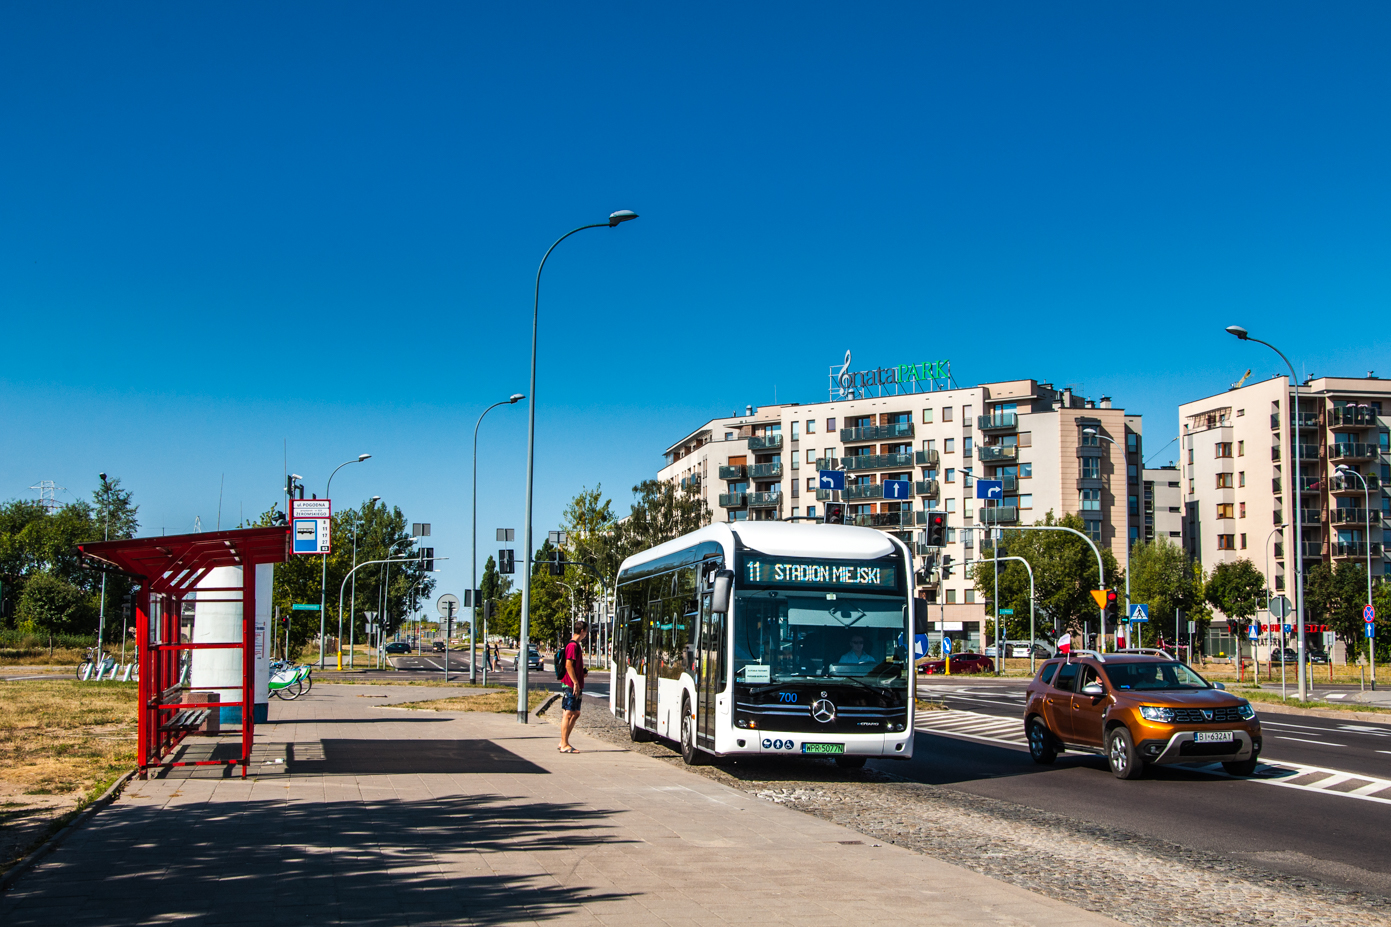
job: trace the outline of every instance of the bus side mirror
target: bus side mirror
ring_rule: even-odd
[[[724,614],[728,612],[731,598],[734,575],[733,571],[727,570],[720,570],[715,573],[712,587],[711,602],[711,612],[715,614]]]
[[[915,598],[913,601],[913,619],[914,635],[927,635],[929,632],[928,605],[926,598]]]

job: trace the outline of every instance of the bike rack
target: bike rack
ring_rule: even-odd
[[[284,525],[196,534],[78,544],[79,553],[102,569],[123,573],[141,583],[134,599],[137,657],[139,668],[138,761],[140,779],[148,778],[149,770],[164,767],[241,764],[244,779],[249,767],[254,737],[256,565],[286,562],[289,551],[289,531]],[[241,709],[240,752],[236,759],[177,761],[167,759],[195,727],[174,722],[181,712],[197,709],[213,711],[239,703]],[[181,653],[201,649],[241,649],[242,677],[238,702],[186,702],[179,699],[188,688],[180,670]],[[241,594],[242,622],[241,641],[194,644],[181,639],[180,620],[185,596],[194,591]],[[241,586],[198,589],[198,583],[215,567],[242,567]]]

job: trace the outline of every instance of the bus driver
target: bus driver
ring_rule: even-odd
[[[862,635],[856,634],[850,640],[851,650],[842,656],[837,662],[843,664],[875,663],[879,662],[864,650],[864,639]]]

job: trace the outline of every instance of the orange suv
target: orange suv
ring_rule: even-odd
[[[1036,763],[1049,764],[1065,749],[1104,755],[1117,779],[1137,779],[1147,765],[1221,762],[1229,774],[1247,777],[1254,772],[1262,744],[1259,720],[1249,702],[1225,691],[1162,651],[1125,651],[1103,655],[1085,651],[1046,661],[1028,687],[1024,720],[1031,755]]]

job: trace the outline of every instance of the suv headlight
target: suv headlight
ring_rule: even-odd
[[[1255,718],[1256,712],[1249,702],[1243,702],[1238,706],[1237,710],[1239,717],[1244,720],[1251,720]]]
[[[1159,722],[1172,723],[1174,717],[1172,709],[1166,707],[1150,706],[1140,706],[1139,710],[1142,717],[1146,720]]]

